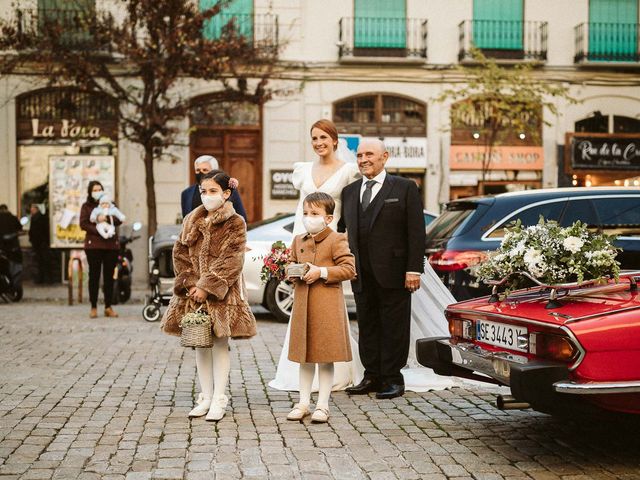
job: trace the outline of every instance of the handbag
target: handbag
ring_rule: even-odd
[[[180,338],[180,345],[184,347],[190,347],[209,348],[213,346],[213,336],[212,332],[211,319],[208,313],[202,311],[204,304],[200,304],[196,310],[184,314],[180,322],[181,333]],[[187,308],[193,302],[187,301]]]

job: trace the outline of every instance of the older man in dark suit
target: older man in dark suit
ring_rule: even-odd
[[[181,209],[183,218],[200,205],[203,205],[200,197],[199,182],[202,176],[214,170],[219,170],[219,165],[217,159],[210,155],[200,155],[194,162],[194,167],[196,180],[196,184],[190,186],[181,192]],[[247,221],[247,215],[239,193],[237,189],[233,189],[230,199],[236,212],[244,218],[245,222]]]
[[[387,174],[384,167],[389,155],[383,142],[376,139],[366,139],[358,146],[357,159],[363,178],[345,187],[342,193],[342,213],[338,231],[348,231],[349,246],[356,259],[357,278],[351,283],[355,296],[359,330],[359,344],[360,356],[365,369],[364,379],[361,383],[346,390],[350,394],[366,394],[377,391],[376,397],[382,399],[393,398],[404,394],[404,380],[400,371],[406,364],[409,350],[410,332],[411,294],[420,287],[420,275],[424,267],[425,232],[421,198],[415,181]]]

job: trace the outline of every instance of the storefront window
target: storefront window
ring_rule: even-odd
[[[608,133],[608,127],[609,117],[601,114],[600,112],[595,112],[593,116],[580,120],[575,123],[575,132],[603,133]]]
[[[27,214],[31,203],[43,204],[48,208],[49,194],[49,157],[59,155],[115,155],[117,140],[117,106],[107,98],[70,88],[34,90],[17,98],[17,110],[18,185],[20,214]]]
[[[580,133],[584,132],[589,133],[640,133],[640,119],[624,116],[613,115],[612,120],[610,115],[604,115],[600,112],[596,111],[590,117],[580,120],[575,123],[575,132]]]
[[[424,104],[403,97],[379,94],[348,98],[334,104],[334,120],[341,133],[350,133],[368,136],[419,136],[424,137],[426,133],[426,108]]]
[[[640,119],[623,116],[613,116],[613,127],[614,133],[640,133]]]

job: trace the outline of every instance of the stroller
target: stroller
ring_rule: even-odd
[[[161,307],[168,305],[172,296],[174,280],[174,276],[172,257],[173,246],[181,231],[182,225],[164,225],[157,228],[155,235],[149,238],[149,281],[151,290],[151,294],[145,296],[145,305],[142,312],[143,318],[149,322],[153,322],[158,321],[161,317]]]

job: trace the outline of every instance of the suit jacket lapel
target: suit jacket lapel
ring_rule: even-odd
[[[360,206],[360,192],[362,184],[362,181],[357,181],[352,184],[353,186],[349,192],[350,197],[347,203],[349,212],[349,216],[348,218],[353,220],[353,227],[357,229],[358,218]]]
[[[374,204],[371,206],[373,209],[371,217],[371,222],[369,228],[371,229],[374,223],[384,204],[384,199],[386,199],[391,191],[393,187],[393,178],[388,174],[387,174],[383,183],[380,190],[374,199]]]

